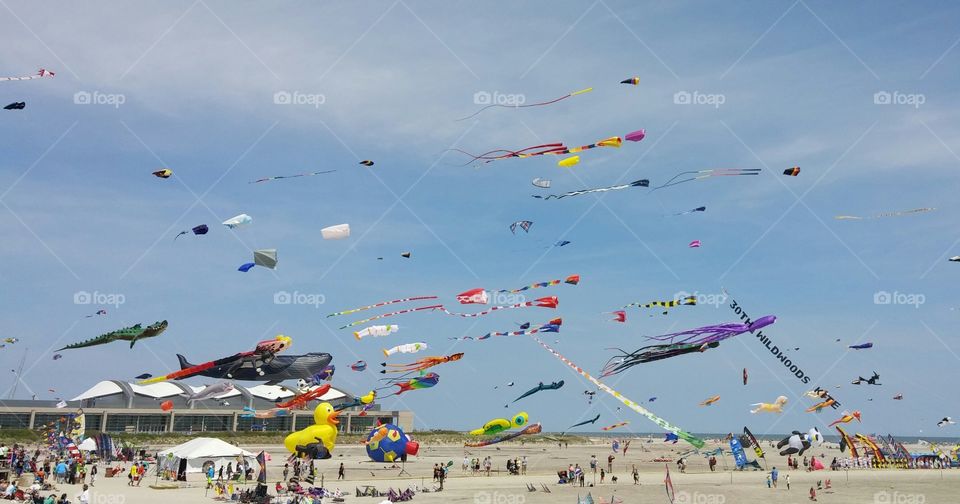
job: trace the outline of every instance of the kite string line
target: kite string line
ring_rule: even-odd
[[[684,431],[679,427],[673,425],[606,385],[563,356],[539,339],[535,337],[533,339],[545,349],[582,376],[586,378],[601,390],[609,394],[631,409],[647,418],[662,428],[675,434],[697,448],[701,448],[705,445],[705,441],[691,434]]]

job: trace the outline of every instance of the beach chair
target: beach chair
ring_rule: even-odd
[[[535,492],[537,491],[534,485],[529,483],[526,484],[527,490],[529,492]]]
[[[551,493],[550,489],[545,485],[546,484],[541,483],[542,491],[545,493]]]

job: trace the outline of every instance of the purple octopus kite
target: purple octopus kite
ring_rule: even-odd
[[[702,327],[685,331],[646,338],[667,343],[645,346],[631,353],[618,348],[622,355],[611,358],[602,369],[601,377],[618,374],[640,363],[650,362],[695,352],[702,352],[708,349],[717,347],[721,341],[748,332],[752,332],[772,324],[776,321],[776,316],[769,315],[747,324],[729,323]]]

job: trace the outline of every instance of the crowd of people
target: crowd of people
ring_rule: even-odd
[[[0,468],[9,469],[10,479],[1,483],[4,499],[26,501],[35,504],[71,504],[66,493],[62,492],[57,497],[55,485],[82,485],[81,489],[75,497],[75,504],[90,504],[89,488],[94,485],[97,473],[96,465],[91,465],[89,472],[89,486],[86,482],[88,474],[87,464],[78,462],[63,451],[55,454],[43,452],[38,448],[31,453],[25,447],[18,444],[8,447],[4,443],[0,443]],[[24,475],[29,473],[34,477],[26,484],[22,483]]]

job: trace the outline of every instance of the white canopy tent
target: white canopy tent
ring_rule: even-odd
[[[172,470],[178,473],[184,471],[188,473],[202,472],[205,464],[210,463],[214,465],[215,471],[231,462],[236,465],[237,457],[246,457],[253,458],[257,455],[218,439],[212,438],[198,437],[180,445],[158,452],[158,462],[163,468]]]
[[[98,446],[94,438],[90,437],[85,439],[78,445],[78,449],[85,452],[97,451]]]

